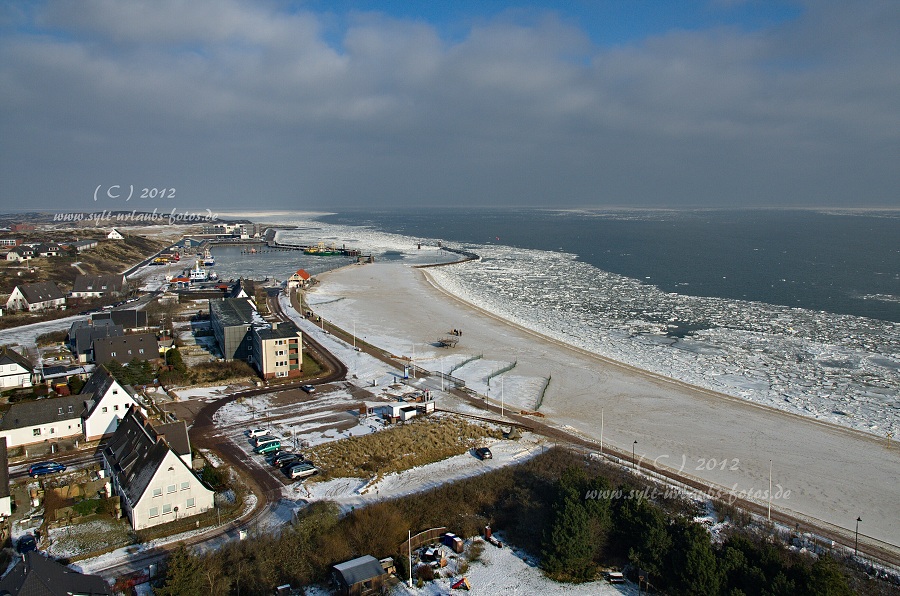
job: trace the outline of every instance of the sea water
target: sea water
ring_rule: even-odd
[[[808,211],[526,211],[484,210],[473,213],[444,211],[350,212],[320,217],[318,233],[377,254],[414,254],[418,243],[442,243],[478,253],[478,261],[429,270],[443,287],[478,306],[556,339],[639,368],[741,398],[884,436],[900,428],[900,246],[900,220],[891,213],[831,213]],[[297,230],[286,239],[305,236]]]

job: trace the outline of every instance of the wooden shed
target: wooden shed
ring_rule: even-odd
[[[365,596],[380,593],[387,575],[381,562],[370,554],[332,566],[331,576],[339,594],[347,596]]]

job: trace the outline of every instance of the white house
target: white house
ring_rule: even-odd
[[[107,239],[114,240],[123,240],[124,238],[125,237],[114,228],[108,233],[107,238]]]
[[[7,520],[11,515],[12,511],[11,506],[11,497],[9,487],[9,474],[7,446],[5,437],[0,437],[0,522]]]
[[[5,437],[9,448],[13,447],[82,436],[82,414],[84,407],[85,394],[71,396],[19,402],[12,405],[0,421],[0,437]]]
[[[190,467],[170,446],[168,439],[169,433],[163,435],[151,426],[137,407],[131,407],[103,451],[104,465],[115,491],[120,495],[122,508],[135,530],[151,527],[208,511],[214,507],[214,492],[205,486],[194,474]]]
[[[65,309],[66,298],[57,286],[51,281],[28,284],[22,284],[15,287],[8,300],[6,305],[9,310],[19,310],[36,311],[54,308]]]
[[[121,274],[109,274],[107,275],[77,275],[74,282],[71,294],[72,297],[86,298],[99,297],[106,295],[114,295],[123,293],[125,289],[125,276]]]
[[[83,401],[83,430],[85,440],[90,441],[99,439],[115,432],[121,420],[132,406],[142,408],[135,398],[133,389],[118,382],[103,365],[97,367],[83,388],[81,394],[87,396]]]
[[[24,356],[13,350],[4,347],[0,349],[0,389],[4,389],[16,387],[32,387],[33,368],[31,364]]]

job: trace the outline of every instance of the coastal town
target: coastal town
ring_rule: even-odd
[[[392,341],[329,319],[331,299],[319,291],[317,277],[300,267],[282,279],[223,278],[215,274],[216,256],[235,252],[245,259],[268,254],[337,260],[338,266],[376,267],[370,250],[317,240],[283,242],[276,228],[241,222],[168,229],[87,229],[88,240],[59,241],[55,224],[12,224],[0,237],[7,251],[5,280],[9,280],[0,334],[4,410],[0,425],[0,515],[8,569],[0,585],[23,585],[31,573],[56,576],[89,594],[161,593],[185,580],[178,570],[188,548],[213,553],[285,536],[285,528],[320,522],[326,506],[350,524],[359,511],[387,502],[420,501],[423,491],[439,492],[511,468],[570,458],[588,462],[646,499],[694,511],[689,516],[714,537],[736,532],[769,532],[797,553],[841,549],[842,536],[826,526],[793,531],[789,512],[770,509],[786,492],[724,491],[604,442],[591,439],[568,424],[554,424],[524,395],[541,392],[539,385],[509,374],[516,365],[483,364],[464,349],[469,336],[452,320],[417,356]],[[323,578],[311,584],[280,580],[254,593],[435,593],[480,590],[480,585],[511,585],[523,574],[550,593],[565,588],[571,569],[550,571],[507,518],[470,513],[457,522],[408,521],[388,534],[403,538],[370,552],[351,548],[346,559],[325,561]],[[587,578],[592,593],[637,593],[668,581],[615,557]],[[419,245],[411,250],[418,267],[464,263],[478,255],[444,246]],[[133,245],[137,253],[106,268],[87,259],[91,250],[108,252],[118,244]],[[890,579],[891,551],[879,551],[871,541],[863,547],[879,563],[866,571]],[[232,585],[222,569],[205,580],[210,588]],[[521,551],[502,554],[508,539]]]

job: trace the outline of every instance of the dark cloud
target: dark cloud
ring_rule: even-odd
[[[320,209],[356,205],[488,204],[584,206],[605,205],[799,205],[896,206],[900,155],[898,6],[895,2],[811,3],[797,20],[747,32],[730,26],[673,31],[615,47],[597,47],[576,22],[549,14],[473,21],[464,35],[447,40],[431,24],[370,13],[350,14],[337,37],[328,14],[284,13],[266,4],[234,2],[123,3],[100,0],[6,9],[0,23],[0,208],[97,206],[89,197],[98,184],[176,187],[179,207],[254,208]]]

